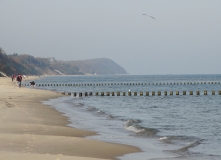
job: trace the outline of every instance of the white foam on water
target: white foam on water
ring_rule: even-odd
[[[221,140],[220,136],[221,130],[221,110],[220,106],[221,102],[220,96],[217,93],[221,88],[221,84],[205,84],[199,85],[197,84],[187,85],[187,82],[206,81],[204,82],[220,81],[221,75],[159,75],[157,76],[111,76],[91,77],[84,76],[76,77],[60,77],[46,78],[49,82],[54,81],[54,83],[75,83],[79,84],[86,83],[132,83],[145,82],[148,84],[163,82],[169,83],[168,85],[131,85],[128,89],[128,85],[93,86],[53,87],[47,87],[51,89],[68,92],[87,92],[91,91],[96,92],[115,92],[117,91],[126,92],[130,89],[137,92],[154,91],[181,91],[193,91],[195,95],[178,96],[120,96],[110,97],[91,96],[79,98],[67,99],[66,104],[62,102],[57,101],[58,105],[58,110],[62,111],[66,116],[70,117],[71,126],[95,131],[102,134],[101,136],[93,137],[101,140],[134,145],[140,147],[145,152],[136,154],[138,158],[132,159],[150,159],[149,157],[163,157],[166,159],[172,159],[165,157],[176,156],[162,150],[177,150],[184,147],[181,151],[185,156],[181,159],[202,160],[206,159],[221,160],[220,144]],[[207,96],[202,95],[196,96],[196,91],[203,93],[204,89],[209,92]],[[171,82],[185,82],[186,85],[170,85]],[[131,119],[130,124],[125,129],[124,121]],[[203,138],[203,142],[198,145],[191,144]],[[211,94],[211,90],[216,90],[216,96]],[[147,158],[141,155],[148,153]],[[90,106],[95,109],[85,109]],[[125,159],[131,159],[130,157],[125,156]],[[103,112],[102,114],[98,113],[99,110]],[[107,115],[112,115],[111,117]]]

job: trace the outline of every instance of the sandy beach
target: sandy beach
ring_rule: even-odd
[[[103,142],[85,138],[84,137],[98,134],[94,132],[68,127],[67,124],[69,123],[68,118],[49,106],[43,105],[41,102],[46,100],[63,96],[61,93],[51,91],[28,88],[23,87],[19,88],[16,83],[11,81],[11,78],[0,77],[0,151],[0,159],[15,160],[13,159],[22,160],[35,160],[39,159],[50,160],[85,160],[108,159],[116,159],[116,157],[129,153],[139,152],[142,151],[138,148],[131,146]],[[27,79],[31,81],[31,77]]]

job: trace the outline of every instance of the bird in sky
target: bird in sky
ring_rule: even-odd
[[[145,14],[142,15],[147,16],[153,19],[155,19],[155,18],[149,15]]]

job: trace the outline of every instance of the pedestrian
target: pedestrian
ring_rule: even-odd
[[[13,73],[11,77],[12,79],[12,83],[14,79],[14,77]]]
[[[22,77],[20,74],[18,74],[16,79],[18,83],[19,89],[21,87]]]

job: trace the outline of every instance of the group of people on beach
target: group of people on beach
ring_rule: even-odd
[[[13,74],[12,73],[11,79],[12,77],[12,83],[15,79],[17,81],[19,89],[20,88],[21,88],[22,77],[26,78],[26,77],[24,74],[23,76],[19,73],[17,76]],[[35,82],[33,81],[29,83],[31,84],[30,85],[34,87],[35,86]],[[28,78],[28,77],[27,76],[27,78]]]
[[[15,79],[17,82],[20,89],[21,86],[22,78],[21,74],[18,74],[17,76],[13,74],[12,73],[11,79],[12,77],[12,83]]]
[[[24,74],[23,76],[20,74],[17,75],[17,76],[13,74],[12,73],[11,79],[12,77],[12,83],[15,79],[17,82],[20,89],[21,85],[21,84],[23,77],[26,78],[26,77]],[[35,82],[33,80],[32,82],[31,80],[30,85],[34,87],[35,86]],[[27,76],[27,78],[28,78],[28,77]]]

